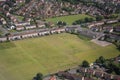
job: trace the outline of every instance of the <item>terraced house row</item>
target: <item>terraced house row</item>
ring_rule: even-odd
[[[31,30],[17,33],[14,33],[4,37],[0,37],[0,42],[10,41],[19,40],[27,38],[36,37],[48,35],[52,34],[65,32],[65,28],[55,28],[53,29],[49,29],[35,30]]]

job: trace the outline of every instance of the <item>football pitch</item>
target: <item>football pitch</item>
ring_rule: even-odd
[[[85,40],[79,38],[75,35],[64,33],[60,34],[56,34],[48,36],[38,38],[34,38],[16,41],[3,43],[0,43],[0,80],[32,80],[33,77],[39,72],[43,73],[45,75],[51,73],[57,72],[61,70],[63,70],[74,67],[80,64],[84,60],[88,60],[89,62],[93,62],[94,60],[100,56],[104,56],[106,58],[111,58],[120,54],[120,53],[116,48],[114,45],[111,45],[106,47],[102,47],[95,44],[89,41]]]

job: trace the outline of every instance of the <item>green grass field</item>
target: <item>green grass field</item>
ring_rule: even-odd
[[[49,36],[39,38],[35,38],[17,41],[14,42],[0,43],[0,80],[32,80],[32,77],[35,76],[36,73],[41,72],[44,74],[46,74],[56,72],[60,70],[63,70],[74,67],[80,64],[83,60],[87,60],[90,62],[94,61],[97,58],[102,55],[103,56],[106,58],[110,58],[116,56],[120,53],[116,48],[114,45],[113,45],[106,47],[102,47],[90,42],[91,41],[85,41],[77,37],[77,36],[65,33],[61,34],[57,34]]]
[[[83,14],[79,14],[77,15],[72,15],[59,17],[51,18],[46,19],[46,21],[54,22],[55,23],[59,21],[63,21],[67,23],[69,25],[70,25],[75,21],[79,19],[83,20],[85,17],[89,17],[94,18],[88,15]]]
[[[17,20],[18,18],[21,22],[24,18],[24,17],[16,15],[13,16],[17,17]]]

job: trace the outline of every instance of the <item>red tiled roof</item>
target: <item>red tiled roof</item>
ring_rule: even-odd
[[[56,80],[56,78],[57,77],[53,76],[48,80]]]

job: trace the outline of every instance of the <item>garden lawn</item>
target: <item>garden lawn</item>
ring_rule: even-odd
[[[57,34],[43,37],[38,38],[34,38],[17,41],[4,43],[0,43],[0,80],[32,80],[33,77],[39,72],[43,73],[45,75],[51,73],[57,72],[61,70],[63,70],[74,67],[78,65],[84,60],[88,60],[89,62],[93,62],[94,60],[100,56],[104,56],[106,58],[111,58],[116,56],[120,54],[120,52],[116,49],[117,48],[113,45],[106,47],[102,47],[95,44],[89,41],[85,40],[85,41],[77,37],[77,36],[65,33],[61,34]]]
[[[23,21],[24,17],[22,16],[14,15],[14,16],[18,18],[16,19],[20,19],[18,20]]]
[[[70,25],[75,21],[81,19],[82,20],[87,17],[91,18],[89,17],[94,18],[88,15],[83,14],[79,14],[77,15],[72,15],[59,17],[49,18],[45,20],[47,21],[54,22],[55,23],[59,21],[63,21],[67,23],[69,25]]]

